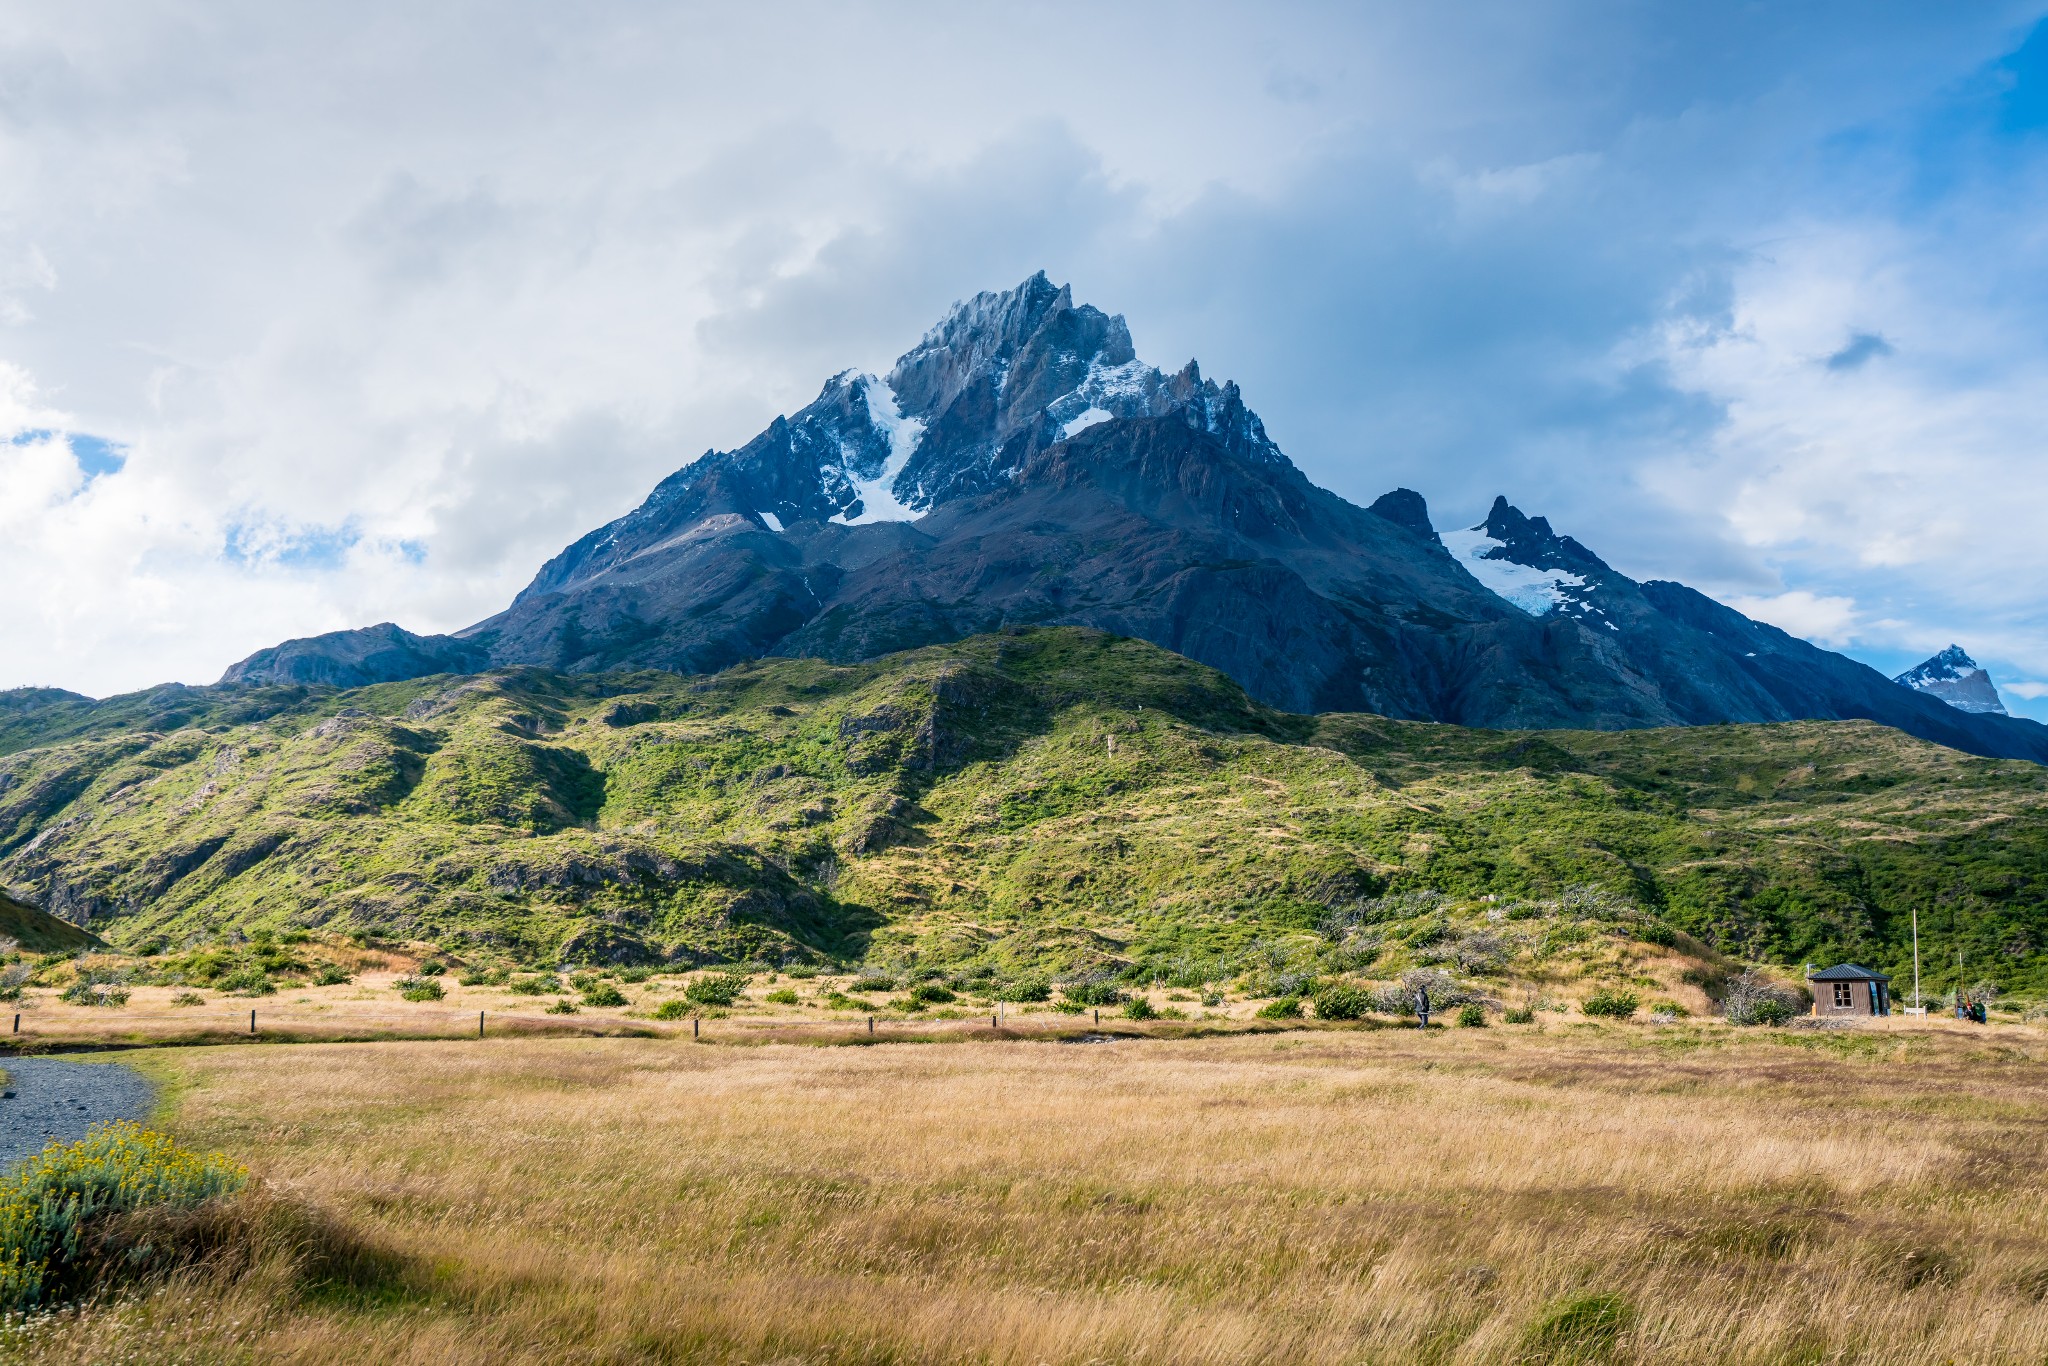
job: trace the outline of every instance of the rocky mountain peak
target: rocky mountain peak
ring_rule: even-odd
[[[1440,539],[1471,575],[1492,592],[1533,617],[1560,613],[1598,621],[1616,630],[1596,596],[1603,582],[1619,577],[1602,560],[1572,538],[1555,533],[1545,517],[1529,517],[1497,495],[1484,522],[1470,528],[1442,533]]]
[[[1916,667],[1896,677],[1893,682],[1936,697],[1961,711],[1979,714],[2009,715],[1987,671],[1959,646],[1952,644]]]

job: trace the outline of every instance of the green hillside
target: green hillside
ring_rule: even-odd
[[[1429,960],[1418,946],[1466,933],[1476,905],[1497,922],[1587,919],[1653,942],[1675,929],[1732,955],[1787,964],[1848,958],[1896,970],[1905,962],[1909,911],[1921,908],[1925,961],[2019,988],[2048,988],[2048,769],[1966,756],[1866,723],[1805,723],[1609,733],[1477,731],[1364,716],[1293,717],[1256,705],[1222,675],[1142,643],[1066,628],[980,638],[851,667],[770,659],[707,678],[514,671],[356,689],[163,690],[98,704],[65,699],[8,713],[0,769],[0,876],[130,948],[172,947],[239,929],[352,928],[526,957],[906,957],[1063,971],[1077,964],[1282,961],[1299,941],[1393,963]]]
[[[94,936],[69,923],[51,916],[0,891],[0,941],[12,941],[22,949],[32,953],[74,952],[100,943]]]

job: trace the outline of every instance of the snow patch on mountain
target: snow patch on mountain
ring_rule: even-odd
[[[1090,407],[1078,416],[1066,422],[1061,429],[1063,439],[1070,439],[1082,431],[1088,428],[1113,419],[1113,414],[1100,407]]]
[[[1439,539],[1482,585],[1530,616],[1541,617],[1575,601],[1566,590],[1586,587],[1585,576],[1567,571],[1526,566],[1494,554],[1506,550],[1505,543],[1490,536],[1483,526],[1439,533]]]
[[[779,534],[784,531],[784,526],[780,519],[775,513],[767,511],[761,511],[757,513],[769,530]]]
[[[847,525],[916,520],[923,512],[904,504],[897,497],[893,488],[916,448],[926,425],[922,419],[903,416],[893,389],[878,376],[861,376],[869,418],[875,429],[888,439],[888,454],[880,473],[869,479],[849,465],[846,472],[862,511],[857,515],[838,513],[829,520]]]

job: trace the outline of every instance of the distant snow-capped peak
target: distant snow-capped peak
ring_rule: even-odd
[[[1894,679],[1896,683],[1931,695],[1964,712],[2004,715],[2008,713],[1987,671],[1959,646],[1952,645]]]

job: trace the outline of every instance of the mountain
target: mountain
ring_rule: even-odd
[[[1223,670],[1263,703],[1295,712],[1356,711],[1477,726],[1621,728],[1803,719],[1871,719],[1968,752],[2048,761],[2048,727],[1959,711],[1673,583],[1631,581],[1572,539],[1498,499],[1483,525],[1439,538],[1420,494],[1396,489],[1364,509],[1312,484],[1279,450],[1234,385],[1206,380],[1193,362],[1171,375],[1138,360],[1124,320],[1080,304],[1040,273],[1009,292],[982,294],[956,307],[883,377],[846,372],[828,381],[816,400],[733,452],[708,452],[663,481],[642,505],[556,555],[505,611],[452,636],[416,636],[389,625],[288,642],[234,665],[224,683],[353,685],[522,664],[575,672],[647,668],[699,673],[774,654],[852,662],[1015,625],[1076,624],[1147,640]]]
[[[1954,708],[1967,713],[2004,715],[2008,714],[1987,672],[1958,645],[1952,645],[1893,680],[1897,683],[1937,698]]]
[[[1383,965],[1460,960],[1438,898],[1498,898],[1486,935],[1542,956],[1550,973],[1627,972],[1632,939],[1668,943],[1673,929],[1744,958],[1910,964],[1910,910],[1920,907],[1927,962],[1955,960],[2013,990],[2048,984],[2048,767],[1973,757],[1864,722],[1588,731],[1488,731],[1351,714],[1304,716],[1261,705],[1222,674],[1141,641],[1072,628],[1012,630],[844,667],[806,658],[751,661],[715,676],[517,669],[369,686],[247,690],[262,709],[230,723],[219,711],[245,690],[213,689],[176,731],[146,728],[163,710],[106,703],[100,721],[59,713],[72,738],[0,756],[0,879],[128,949],[168,949],[302,927],[433,941],[471,958],[683,962],[825,956],[1009,973],[1140,965],[1161,974],[1283,968],[1335,926],[1345,948]]]

